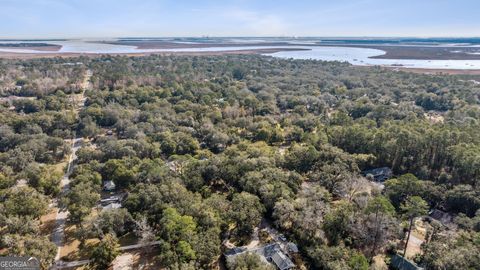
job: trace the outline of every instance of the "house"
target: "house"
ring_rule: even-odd
[[[362,173],[366,178],[372,177],[374,181],[379,182],[383,182],[391,178],[393,174],[391,169],[387,167],[382,167],[380,168],[376,168],[364,171]]]
[[[287,256],[281,249],[279,243],[274,243],[262,247],[253,249],[239,248],[232,249],[228,251],[224,254],[227,260],[228,261],[235,260],[235,257],[246,252],[250,252],[258,254],[265,262],[273,264],[280,270],[286,270],[295,268],[295,264]]]
[[[119,196],[113,196],[103,199],[101,199],[100,202],[102,205],[107,205],[111,203],[119,203],[121,199],[120,198]]]
[[[449,214],[441,210],[437,209],[434,209],[429,212],[429,217],[439,222],[444,225],[447,225],[452,223],[453,217]]]
[[[110,180],[108,181],[104,181],[103,184],[103,190],[106,191],[111,191],[115,190],[116,186],[114,182]]]
[[[119,203],[112,203],[108,204],[102,208],[102,211],[117,209],[121,208],[122,205]]]
[[[298,253],[299,251],[297,245],[291,242],[287,243],[287,248],[290,253]]]
[[[248,250],[246,249],[248,248],[242,247],[236,247],[231,249],[230,249],[226,252],[223,254],[227,257],[237,255],[242,253]]]
[[[413,262],[412,262],[397,254],[393,256],[391,260],[391,266],[393,269],[400,270],[423,270],[424,268],[418,266]]]

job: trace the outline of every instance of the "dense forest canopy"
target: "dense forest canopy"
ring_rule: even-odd
[[[298,244],[303,263],[312,269],[366,269],[376,256],[402,250],[402,242],[414,218],[426,216],[429,210],[439,209],[454,216],[455,230],[434,226],[415,261],[428,269],[479,269],[480,263],[480,86],[467,78],[448,75],[427,75],[395,71],[377,67],[354,67],[346,63],[303,60],[287,60],[255,55],[231,56],[152,56],[141,57],[113,56],[0,61],[0,227],[2,234],[0,245],[9,253],[36,254],[47,266],[53,259],[47,250],[34,251],[40,241],[51,244],[39,228],[39,217],[47,211],[48,202],[59,194],[59,183],[62,173],[52,169],[69,155],[71,145],[65,141],[79,134],[88,142],[77,152],[78,162],[72,174],[72,188],[61,200],[70,212],[69,221],[81,225],[76,237],[81,241],[92,238],[102,239],[95,252],[115,246],[115,238],[134,231],[145,241],[155,239],[160,241],[158,254],[163,265],[172,269],[211,269],[220,256],[225,238],[240,244],[247,244],[256,226],[265,219]],[[91,212],[100,198],[102,181],[112,181],[127,194],[122,208],[92,216]],[[378,167],[390,167],[395,175],[380,189],[360,172]],[[93,72],[91,89],[87,89],[85,106],[75,115],[71,96],[80,93],[86,70]],[[246,255],[229,268],[235,269],[258,264],[257,257]],[[26,180],[27,186],[17,186],[20,180]]]

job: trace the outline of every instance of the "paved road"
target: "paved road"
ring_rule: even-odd
[[[60,251],[64,241],[64,233],[65,225],[68,214],[67,210],[59,206],[58,199],[54,200],[54,206],[58,207],[56,218],[56,225],[52,235],[52,241],[57,247],[57,253],[55,259],[57,263],[60,259]],[[60,194],[64,194],[69,191],[70,185],[70,178],[69,178],[73,171],[74,166],[77,159],[76,153],[81,147],[83,143],[83,138],[80,136],[76,136],[72,141],[71,154],[70,154],[66,172],[62,178],[60,184],[61,190]],[[82,92],[78,100],[74,97],[72,99],[74,106],[74,110],[77,112],[83,108],[85,102],[85,98],[84,94],[86,89],[90,87],[90,77],[92,76],[92,72],[88,70],[85,75],[84,80],[82,84]]]

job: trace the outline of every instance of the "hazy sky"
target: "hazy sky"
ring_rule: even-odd
[[[255,0],[89,0],[0,0],[0,38],[110,37],[129,36],[200,36],[204,35],[217,36],[480,36],[480,0]]]

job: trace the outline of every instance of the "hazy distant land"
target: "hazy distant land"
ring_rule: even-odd
[[[60,45],[45,43],[27,43],[23,42],[17,43],[1,43],[1,40],[0,43],[0,48],[7,49],[24,49],[40,51],[58,51],[60,50],[62,46]],[[1,53],[0,51],[0,55],[1,57]]]

